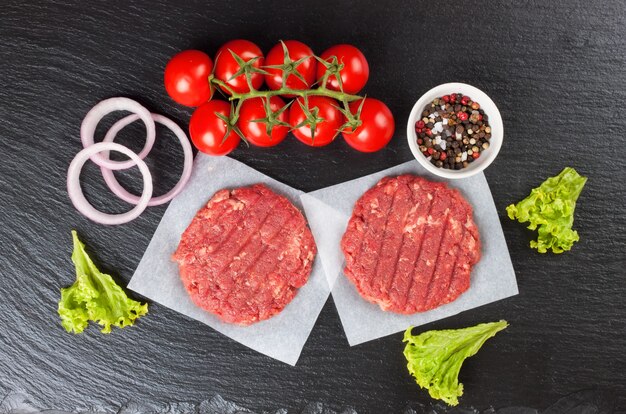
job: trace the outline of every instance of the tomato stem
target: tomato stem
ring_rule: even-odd
[[[245,100],[258,97],[267,98],[274,96],[287,95],[292,95],[296,97],[323,96],[335,99],[343,103],[345,103],[363,99],[363,96],[347,94],[345,92],[329,90],[321,86],[316,89],[298,90],[285,87],[275,90],[267,90],[263,91],[255,90],[245,93],[236,93],[224,82],[214,77],[210,82],[227,90],[230,94],[229,100],[232,101],[236,100],[245,101]]]

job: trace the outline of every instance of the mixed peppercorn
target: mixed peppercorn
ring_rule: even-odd
[[[491,128],[488,122],[488,117],[480,107],[478,102],[472,101],[470,97],[457,93],[435,98],[422,112],[422,118],[416,122],[415,127],[419,149],[433,165],[440,168],[460,170],[469,166],[472,162],[480,157],[481,152],[489,148],[491,136]]]

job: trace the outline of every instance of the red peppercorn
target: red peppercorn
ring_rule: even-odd
[[[428,136],[432,136],[432,133],[431,129],[426,129],[425,132]]]
[[[480,121],[483,119],[483,115],[481,114],[480,113],[477,117],[477,120]]]
[[[442,151],[440,155],[440,160],[443,161],[447,158],[447,154],[446,153]]]
[[[470,99],[468,96],[463,96],[461,99],[461,104],[463,105],[467,105],[469,103]]]
[[[444,95],[442,98],[442,99],[445,103],[449,103],[450,101],[450,96],[448,95]]]
[[[429,155],[432,155],[434,153],[434,149],[431,147],[432,148],[428,148],[427,151]]]
[[[423,139],[419,138],[417,140],[418,145],[422,145],[423,143]]]
[[[456,99],[456,94],[451,94],[450,96],[449,94],[449,99],[450,103],[455,103]]]
[[[425,125],[424,121],[420,120],[416,122],[416,128],[420,128],[421,129],[425,127]]]
[[[480,154],[479,152],[473,152],[472,155],[473,159],[475,159],[479,158]]]
[[[460,111],[458,112],[457,113],[457,118],[462,121],[464,121],[468,120],[468,114],[465,112]]]

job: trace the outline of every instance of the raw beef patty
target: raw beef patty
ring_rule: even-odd
[[[404,175],[396,177],[386,177],[365,193],[357,202],[340,245],[347,261],[344,273],[365,299],[377,304],[384,310],[406,314],[427,311],[454,300],[469,288],[471,267],[480,260],[480,243],[478,231],[472,217],[472,208],[457,190],[448,188],[444,183],[435,183],[413,175]]]
[[[173,258],[179,265],[180,276],[193,301],[201,308],[216,315],[227,322],[246,325],[269,318],[278,313],[294,298],[298,291],[307,281],[316,251],[313,237],[301,212],[286,198],[275,193],[265,186],[258,184],[248,187],[218,191],[197,214],[182,236]]]

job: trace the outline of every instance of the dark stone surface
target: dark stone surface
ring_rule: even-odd
[[[253,411],[225,399],[218,394],[199,402],[178,401],[162,402],[138,402],[131,399],[112,407],[100,406],[81,407],[81,412],[99,413],[114,412],[121,414],[142,414],[146,413],[159,414],[286,414],[290,413],[309,414],[359,414],[352,408],[345,408],[339,412],[320,402],[309,402],[303,409],[291,410],[280,408],[261,412]],[[596,389],[588,389],[576,392],[561,398],[545,410],[541,411],[527,407],[507,407],[496,409],[490,407],[484,410],[479,410],[474,408],[452,407],[440,402],[432,402],[425,404],[415,402],[406,407],[403,414],[562,414],[614,414],[614,398]],[[12,392],[5,396],[0,398],[0,414],[70,414],[70,411],[50,410],[42,407],[37,397],[16,392]]]
[[[394,140],[383,152],[367,155],[352,151],[339,139],[324,150],[305,148],[292,138],[272,150],[239,148],[232,156],[288,184],[307,191],[355,178],[411,159],[403,133],[411,106],[424,91],[446,81],[465,81],[486,91],[500,107],[505,123],[505,144],[497,161],[486,171],[518,276],[520,295],[432,324],[426,328],[460,327],[505,318],[512,325],[466,362],[460,378],[465,385],[464,407],[515,406],[546,408],[563,395],[592,386],[611,392],[619,410],[626,410],[626,213],[626,166],[623,153],[626,142],[626,2],[553,1],[549,2],[364,2],[340,1],[212,2],[188,1],[30,2],[5,0],[0,7],[0,135],[3,158],[0,167],[0,270],[0,396],[15,390],[37,395],[46,407],[68,410],[91,406],[118,406],[124,401],[201,401],[216,394],[259,412],[283,407],[297,412],[312,402],[321,402],[337,412],[350,405],[359,413],[400,413],[408,404],[430,401],[406,373],[400,333],[350,349],[331,300],[327,303],[295,369],[261,356],[202,325],[155,304],[136,327],[104,336],[94,328],[76,337],[62,331],[56,310],[60,287],[73,283],[70,230],[76,228],[101,267],[127,283],[166,207],[152,208],[131,224],[115,227],[98,226],[79,215],[70,204],[65,188],[66,167],[79,148],[79,126],[84,115],[96,102],[111,96],[130,96],[186,126],[191,111],[174,104],[162,88],[162,70],[169,56],[191,46],[213,54],[221,43],[236,37],[249,38],[267,50],[279,39],[300,38],[318,52],[335,43],[352,42],[364,50],[372,71],[366,94],[384,100],[395,114],[398,127]],[[531,232],[505,218],[505,206],[524,197],[531,188],[569,164],[590,179],[579,201],[575,226],[582,238],[570,253],[541,255],[528,248]],[[159,141],[149,158],[161,193],[178,179],[181,152],[171,137]],[[88,196],[96,205],[126,208],[113,201],[93,165],[83,173]],[[135,127],[119,139],[137,150],[143,143],[131,141]],[[135,190],[140,184],[136,171],[125,177]]]

